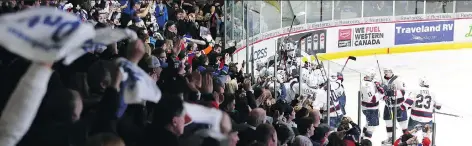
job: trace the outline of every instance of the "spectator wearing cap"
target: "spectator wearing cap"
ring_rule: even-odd
[[[160,75],[160,74],[162,71],[162,70],[159,60],[156,56],[152,56],[146,60],[148,66],[147,67],[148,70],[147,71],[154,80],[157,81],[159,79]]]
[[[320,124],[319,126],[315,128],[315,130],[314,135],[309,138],[313,140],[311,141],[314,142],[321,144],[325,141],[325,136],[326,136],[329,131],[330,133],[330,126],[326,124]]]

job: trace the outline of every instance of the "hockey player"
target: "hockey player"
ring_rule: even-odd
[[[286,87],[287,95],[286,102],[290,103],[291,102],[295,99],[296,95],[297,93],[298,95],[298,91],[296,91],[292,90],[292,88],[294,84],[298,84],[298,77],[299,75],[295,73],[288,75],[287,78],[287,82],[284,83],[285,89]]]
[[[335,91],[331,90],[329,99],[330,97],[330,101],[328,104],[327,96],[328,98],[327,94],[326,85],[324,85],[326,86],[316,90],[315,96],[316,96],[314,101],[313,102],[312,106],[313,108],[321,111],[326,110],[328,106],[329,107],[329,111],[325,111],[326,113],[330,113],[327,115],[331,118],[329,124],[331,128],[336,129],[338,126],[340,122],[342,117],[344,116],[341,110],[341,107],[338,100],[336,99],[337,97]],[[331,89],[335,89],[334,88],[333,86],[337,86],[332,84],[331,85]]]
[[[372,138],[373,133],[375,129],[379,124],[379,101],[384,95],[384,91],[379,82],[375,81],[374,81],[376,74],[375,70],[371,69],[368,74],[364,77],[364,81],[365,81],[362,85],[360,93],[361,93],[361,103],[362,111],[365,116],[367,120],[367,126],[364,127],[363,132],[363,136],[366,140]]]
[[[339,102],[343,115],[345,115],[344,107],[346,102],[346,96],[345,98],[344,88],[339,79],[338,81],[337,73],[331,72],[328,78],[332,93],[333,93],[333,99]]]
[[[383,98],[386,103],[384,110],[383,117],[386,123],[386,128],[388,139],[382,142],[382,144],[392,144],[392,136],[394,130],[393,125],[393,120],[397,120],[400,128],[402,128],[403,133],[407,132],[407,124],[408,116],[406,111],[404,107],[403,103],[405,100],[404,95],[405,97],[405,84],[398,76],[393,73],[392,69],[384,69],[384,79],[386,79],[386,84],[384,87],[385,93],[385,97]],[[396,117],[393,117],[393,112],[396,112]]]
[[[338,98],[341,108],[341,109],[344,115],[346,114],[345,110],[346,100],[346,96],[344,91],[344,87],[339,77],[339,74],[341,73],[337,73],[332,72],[330,75],[329,80],[331,81],[330,84],[335,84],[334,89],[331,89],[335,91],[337,95],[337,100]]]
[[[432,121],[434,110],[438,110],[442,107],[441,106],[435,99],[435,95],[430,92],[429,87],[429,83],[424,77],[420,79],[419,84],[420,88],[419,92],[411,92],[404,103],[405,107],[410,108],[411,108],[411,115],[408,124],[408,130],[411,130],[415,128],[415,126],[420,125],[424,127],[427,125],[432,126]]]

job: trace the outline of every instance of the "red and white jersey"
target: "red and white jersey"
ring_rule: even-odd
[[[343,111],[342,113],[341,108],[339,102],[336,100],[331,100],[334,98],[330,98],[330,104],[328,104],[327,94],[326,90],[320,89],[316,89],[315,97],[316,97],[312,104],[313,108],[319,110],[326,110],[328,105],[330,109],[329,114],[330,112],[329,116],[332,117],[342,116],[343,115]]]
[[[395,76],[386,81],[387,85],[387,89],[385,89],[385,92],[390,89],[395,90],[394,97],[389,97],[387,101],[385,101],[388,106],[391,107],[398,107],[403,104],[403,103],[405,100],[404,95],[405,97],[406,88],[405,84],[401,79],[399,76]],[[396,99],[396,105],[394,105],[395,101],[395,97]]]
[[[411,108],[411,119],[421,122],[429,122],[432,120],[433,116],[433,112],[434,108],[439,109],[441,105],[436,101],[435,97],[429,90],[429,88],[421,87],[420,91],[415,92],[411,92],[408,96],[404,104],[407,108]]]
[[[361,92],[361,102],[362,110],[373,109],[378,109],[379,101],[379,100],[383,98],[384,95],[379,92],[378,91],[376,85],[373,81],[367,81],[363,82],[360,92]]]

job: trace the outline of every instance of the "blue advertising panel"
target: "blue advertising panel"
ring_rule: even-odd
[[[446,42],[453,41],[454,33],[454,21],[438,21],[434,22],[428,22],[406,23],[399,23],[395,24],[395,45],[409,44],[426,43]]]

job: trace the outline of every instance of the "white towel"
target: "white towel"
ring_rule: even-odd
[[[39,7],[25,10],[17,13],[7,14],[0,17],[0,33],[5,37],[0,37],[0,44],[9,51],[13,53],[35,62],[39,62],[52,63],[63,58],[71,52],[75,51],[80,49],[83,43],[95,37],[95,32],[93,26],[86,23],[82,23],[78,17],[70,13],[59,11],[52,7]]]
[[[220,126],[222,118],[223,118],[223,112],[220,110],[213,108],[204,107],[204,106],[196,104],[188,103],[185,102],[184,105],[185,110],[188,115],[192,120],[192,122],[199,123],[209,124],[211,128],[211,130],[215,131],[220,132],[221,128]]]
[[[132,40],[136,40],[137,38],[137,34],[133,31],[129,29],[120,29],[118,28],[114,29],[110,27],[105,27],[107,28],[103,28],[95,30],[96,34],[94,38],[87,41],[82,45],[81,49],[77,49],[67,55],[64,61],[64,65],[68,65],[81,56],[85,54],[90,51],[102,50],[102,51],[106,49],[107,45],[111,44],[124,39],[129,38]]]
[[[140,67],[126,59],[122,58],[119,58],[117,63],[120,65],[120,69],[123,76],[123,79],[121,84],[122,96],[126,104],[134,104],[143,103],[144,101],[148,101],[156,103],[160,100],[162,95],[160,90],[157,86],[155,81],[144,71]]]

